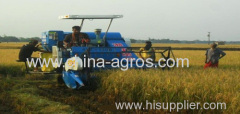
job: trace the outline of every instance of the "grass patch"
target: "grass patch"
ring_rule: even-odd
[[[0,65],[0,74],[7,76],[23,76],[25,73],[25,68],[22,67],[17,65],[10,65],[12,66],[8,65]]]

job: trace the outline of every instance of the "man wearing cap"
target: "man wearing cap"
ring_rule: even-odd
[[[211,43],[211,48],[209,49],[207,49],[206,54],[205,53],[206,57],[204,69],[211,67],[213,67],[217,68],[218,66],[219,59],[220,59],[226,55],[226,53],[221,50],[217,48],[217,44],[213,43],[212,45]]]
[[[81,44],[83,45],[87,45],[85,44],[90,43],[90,39],[89,39],[87,34],[83,33],[80,33],[81,27],[79,26],[73,26],[72,29],[73,32],[70,34],[66,35],[66,36],[63,41],[63,42],[65,46],[63,47],[68,48],[74,46],[80,46]]]
[[[140,49],[140,51],[139,55],[142,59],[146,60],[147,58],[151,58],[153,61],[154,63],[155,59],[155,51],[152,47],[152,45],[151,41],[146,41],[146,43],[145,47]]]

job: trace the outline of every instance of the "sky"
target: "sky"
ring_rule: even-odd
[[[4,35],[22,37],[41,37],[42,32],[50,30],[62,30],[67,32],[71,32],[71,27],[75,25],[80,25],[81,21],[79,20],[62,20],[58,19],[59,16],[68,14],[77,15],[123,15],[123,18],[113,20],[112,26],[110,28],[109,32],[120,32],[123,37],[128,38],[142,39],[145,40],[149,38],[161,39],[166,38],[174,40],[207,40],[207,36],[208,32],[211,32],[211,40],[220,41],[240,41],[240,0],[0,0],[0,36]],[[90,32],[97,28],[101,28],[105,32],[110,20],[86,20],[82,29],[83,33],[85,31]]]

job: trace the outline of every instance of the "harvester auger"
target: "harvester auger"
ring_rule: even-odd
[[[81,19],[82,23],[80,25],[82,29],[84,20],[89,19],[93,20],[98,19],[110,19],[110,23],[106,31],[107,32],[101,32],[101,29],[97,29],[93,32],[81,32],[88,36],[91,40],[91,42],[87,44],[75,46],[68,48],[64,48],[63,41],[66,35],[72,32],[66,32],[59,30],[50,30],[42,33],[42,43],[43,49],[48,51],[52,53],[42,53],[42,59],[47,59],[51,58],[58,61],[58,62],[47,68],[46,67],[41,71],[44,72],[58,73],[62,74],[62,78],[67,87],[74,89],[80,88],[84,86],[89,85],[89,81],[91,78],[91,72],[97,71],[103,69],[108,69],[119,68],[123,69],[127,67],[132,68],[139,68],[139,66],[144,69],[149,68],[146,63],[144,65],[145,60],[141,61],[140,57],[138,56],[140,47],[130,47],[130,44],[123,38],[119,32],[108,32],[113,20],[114,19],[124,17],[121,15],[65,15],[60,17],[60,19]],[[166,64],[173,66],[171,67],[161,67],[160,70],[162,69],[169,68],[167,69],[173,68],[175,58],[173,53],[171,47],[152,47],[155,49],[156,59],[162,58],[169,61],[160,61],[162,62],[154,61],[152,63],[152,68],[159,69],[159,65]],[[123,64],[120,67],[112,66],[119,63]],[[171,60],[167,60],[171,57],[172,56]],[[127,61],[131,59],[133,61]]]

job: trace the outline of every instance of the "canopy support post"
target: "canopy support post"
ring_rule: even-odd
[[[85,19],[82,19],[80,26],[81,27],[80,30],[80,32],[83,26],[84,20]]]
[[[104,46],[106,46],[106,36],[109,30],[113,20],[113,17],[110,21],[109,25],[106,32],[105,33],[104,38],[103,36]]]

